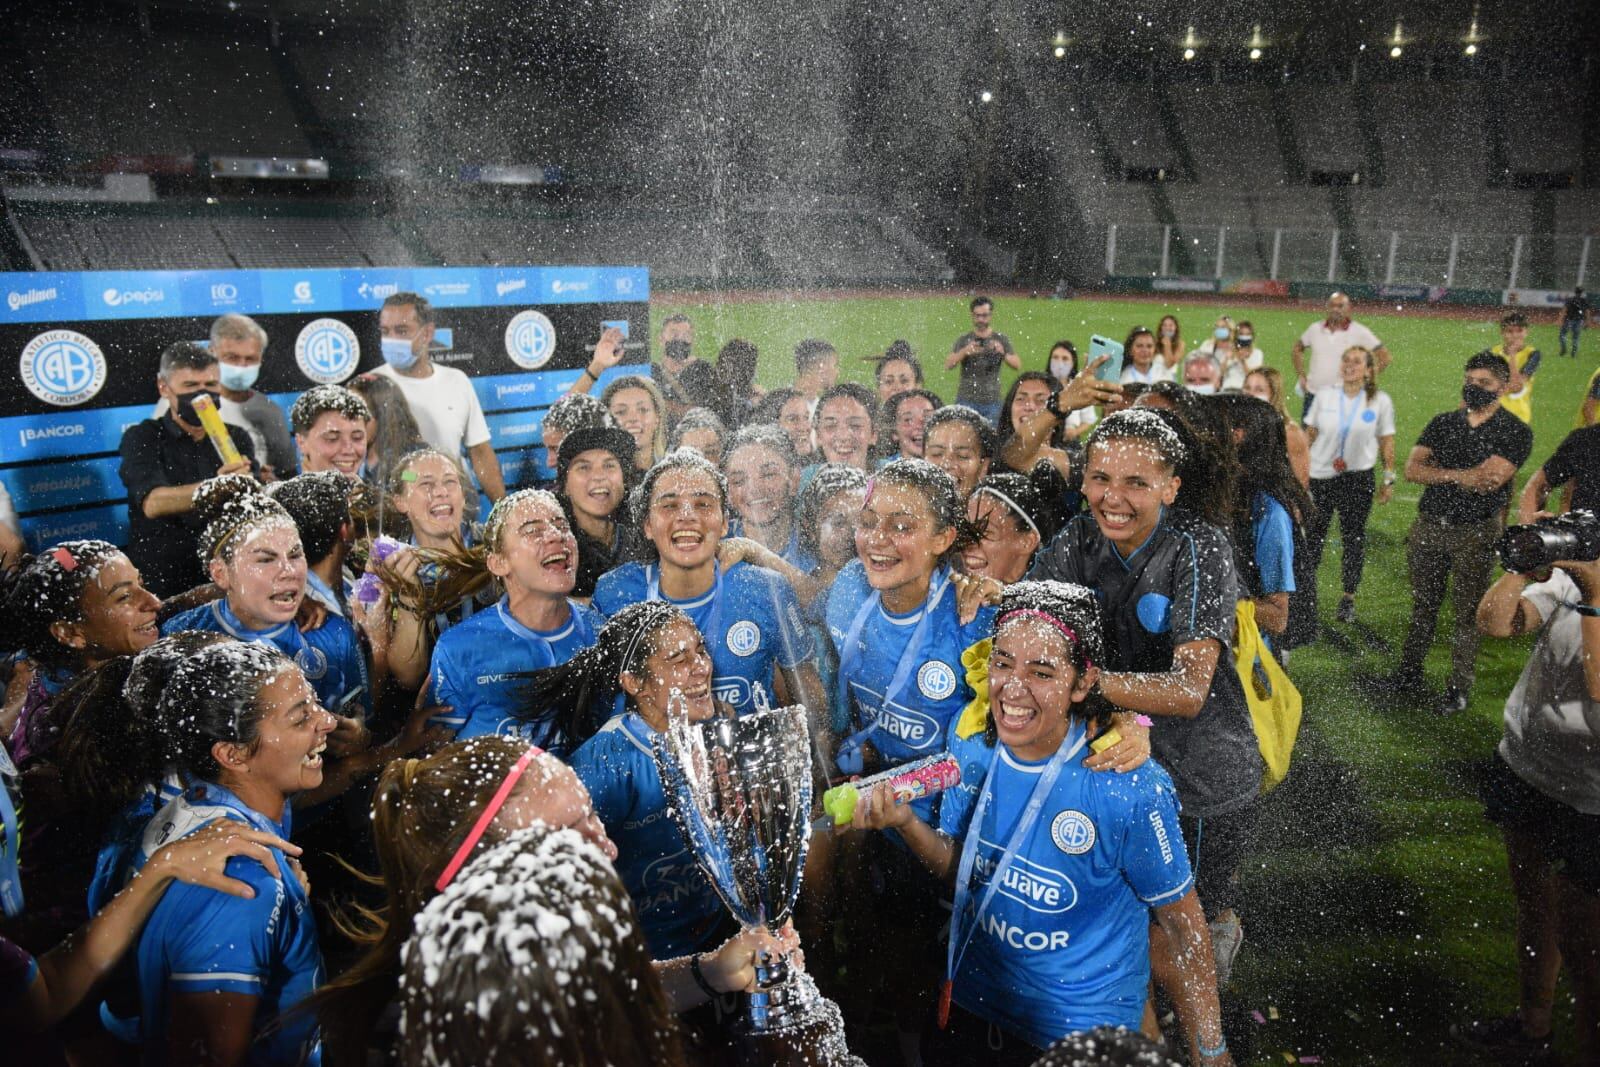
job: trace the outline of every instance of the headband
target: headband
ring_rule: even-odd
[[[997,618],[995,624],[996,632],[1008,620],[1017,616],[1036,617],[1046,622],[1066,636],[1071,644],[1081,650],[1082,643],[1075,631],[1060,620],[1046,612],[1035,608],[1018,608],[1005,613]],[[1093,663],[1085,652],[1085,667],[1094,667]]]
[[[78,562],[69,549],[64,546],[56,546],[50,553],[57,563],[67,572],[72,572],[77,568]]]
[[[996,498],[1005,504],[1019,516],[1039,539],[1042,546],[1043,540],[1041,532],[1034,521],[1016,500],[1001,490],[995,487],[986,485],[979,485],[974,492],[988,494]]]
[[[650,618],[642,621],[632,635],[617,666],[617,670],[619,675],[628,669],[628,665],[644,634],[661,614],[659,610],[652,613]],[[662,601],[656,601],[663,609],[672,608],[672,604]]]
[[[530,746],[517,761],[474,823],[470,831],[440,875],[435,884],[436,891],[443,892],[463,866],[488,827],[504,804],[527,767],[536,756],[542,754],[543,750],[535,746]]]

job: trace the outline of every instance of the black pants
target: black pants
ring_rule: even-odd
[[[1313,479],[1309,486],[1315,507],[1307,523],[1306,534],[1307,546],[1311,556],[1313,574],[1319,567],[1334,514],[1338,512],[1343,552],[1341,571],[1343,593],[1354,596],[1360,583],[1364,566],[1366,531],[1375,492],[1376,472],[1374,468],[1362,471],[1346,471],[1327,479]]]

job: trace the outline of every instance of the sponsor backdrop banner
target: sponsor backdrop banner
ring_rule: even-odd
[[[525,461],[544,463],[540,445],[543,413],[579,376],[603,327],[615,324],[625,332],[626,362],[605,378],[638,371],[648,358],[649,273],[642,267],[495,267],[316,270],[0,273],[0,482],[11,495],[29,543],[36,548],[67,538],[97,537],[123,544],[127,526],[126,492],[117,475],[119,442],[126,427],[151,415],[160,351],[176,340],[205,341],[214,317],[232,311],[255,317],[270,337],[257,387],[285,409],[313,383],[339,383],[381,364],[377,319],[382,299],[400,290],[426,295],[435,310],[434,362],[459,369],[472,377],[509,485],[515,482]]]

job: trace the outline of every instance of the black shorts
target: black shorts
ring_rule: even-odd
[[[1206,817],[1191,817],[1180,813],[1179,821],[1194,877],[1195,890],[1207,918],[1212,920],[1221,912],[1238,907],[1240,891],[1238,874],[1253,843],[1257,818],[1257,803],[1253,802],[1225,814]]]
[[[1549,796],[1524,780],[1496,753],[1480,788],[1487,818],[1504,829],[1516,831],[1534,840],[1546,855],[1554,869],[1587,894],[1600,895],[1600,816],[1583,813]]]

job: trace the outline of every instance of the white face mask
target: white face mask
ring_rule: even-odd
[[[1074,372],[1074,365],[1072,359],[1051,359],[1050,364],[1050,374],[1059,380],[1066,381],[1072,379]]]
[[[1216,387],[1210,383],[1203,383],[1187,386],[1191,391],[1197,394],[1204,395],[1211,395],[1216,393]]]

